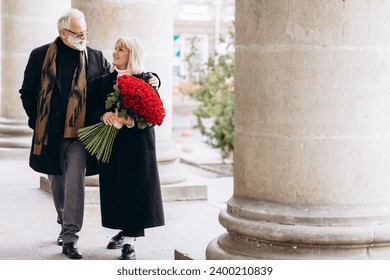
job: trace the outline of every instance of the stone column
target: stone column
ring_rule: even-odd
[[[147,0],[143,1],[79,0],[72,0],[72,6],[81,10],[85,13],[88,27],[91,31],[88,37],[89,46],[102,50],[110,63],[112,60],[112,53],[117,39],[123,36],[136,37],[142,41],[145,49],[145,66],[147,71],[157,72],[162,82],[162,85],[159,92],[164,104],[167,114],[161,127],[156,127],[157,141],[157,153],[159,165],[160,177],[162,185],[183,182],[186,178],[186,170],[179,164],[179,152],[172,139],[172,89],[173,47],[173,20],[174,0],[161,1]]]
[[[227,209],[220,212],[220,223],[227,229],[226,233],[211,241],[206,251],[207,259],[390,259],[390,78],[390,38],[388,30],[390,23],[390,2],[377,0],[332,1],[264,1],[236,1],[236,46],[235,105],[236,127],[235,135],[234,194],[228,202]]]
[[[22,84],[24,71],[30,52],[34,48],[54,40],[58,33],[56,23],[57,19],[66,9],[70,8],[70,0],[49,1],[39,0],[35,1],[23,0],[15,0],[13,1],[1,0],[1,35],[2,39],[1,54],[1,91],[0,132],[0,155],[5,156],[9,153],[13,158],[20,151],[13,148],[29,148],[31,143],[31,130],[27,126],[26,116],[22,106],[20,96],[18,92]]]

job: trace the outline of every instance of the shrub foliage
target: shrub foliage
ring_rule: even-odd
[[[195,38],[192,42],[192,46],[191,51],[186,58],[188,64],[189,76],[193,86],[186,89],[184,93],[199,102],[199,106],[194,111],[197,121],[195,128],[199,129],[201,134],[205,136],[207,144],[216,149],[220,150],[223,159],[232,157],[234,149],[234,32],[229,32],[230,38],[230,42],[223,38],[220,41],[221,45],[225,46],[222,54],[218,53],[214,56],[210,56],[206,65],[200,65],[195,62],[194,58],[196,55]]]

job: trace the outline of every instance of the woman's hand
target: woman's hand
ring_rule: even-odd
[[[116,109],[115,113],[111,112],[107,112],[102,116],[102,120],[105,124],[106,125],[112,126],[115,123],[128,126],[129,127],[135,126],[134,125],[134,119],[130,117],[129,117],[126,119],[122,117],[118,117],[118,110]]]
[[[124,117],[118,117],[118,109],[116,109],[115,112],[115,122],[119,124],[128,126],[129,127],[133,127],[134,125],[134,119],[130,117],[129,116],[126,120]]]
[[[130,116],[128,119],[126,119],[122,117],[117,117],[115,121],[120,124],[132,127],[134,124],[134,118],[133,120]]]
[[[112,126],[114,123],[117,117],[117,114],[116,114],[112,112],[107,112],[103,114],[102,118],[101,118],[105,125]]]

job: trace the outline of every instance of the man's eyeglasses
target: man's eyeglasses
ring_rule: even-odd
[[[65,30],[75,35],[78,39],[83,39],[81,38],[86,37],[89,32],[89,30],[87,30],[83,32],[74,32],[65,28],[62,28]]]

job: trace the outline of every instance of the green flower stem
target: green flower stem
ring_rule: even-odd
[[[85,146],[86,150],[92,155],[96,156],[97,159],[103,162],[108,162],[112,152],[113,143],[119,130],[113,126],[107,126],[102,122],[101,122],[94,125],[83,128],[78,131],[78,135],[81,142],[82,141]]]
[[[111,155],[113,144],[115,140],[116,136],[119,131],[117,128],[113,127],[112,133],[111,133],[107,139],[108,139],[108,143],[107,148],[105,151],[105,154],[102,161],[104,162],[108,162]]]

